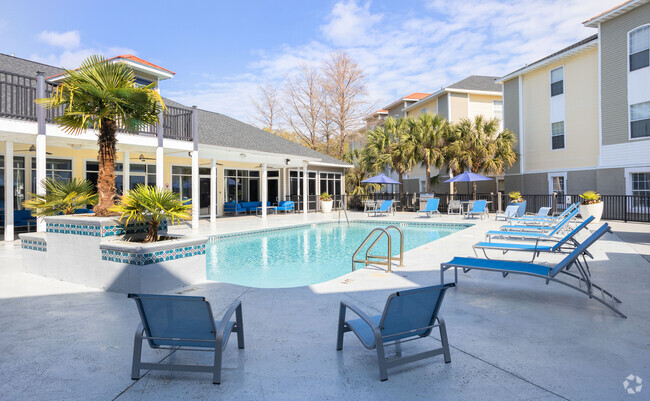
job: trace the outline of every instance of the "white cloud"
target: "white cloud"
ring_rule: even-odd
[[[84,60],[88,57],[95,54],[100,54],[108,58],[123,54],[136,54],[136,51],[132,49],[121,47],[107,47],[105,48],[85,48],[74,50],[65,50],[61,53],[55,54],[54,53],[46,55],[32,54],[30,58],[32,60],[60,67],[71,69],[77,68],[81,63]]]
[[[333,50],[345,50],[368,74],[368,103],[382,106],[412,92],[430,92],[470,75],[503,75],[595,33],[594,29],[584,28],[581,22],[617,4],[621,0],[533,0],[525,1],[469,0],[462,2],[442,0],[434,0],[427,4],[426,12],[395,12],[388,16],[373,11],[371,4],[347,0],[335,4],[321,26],[322,39],[310,38],[304,43],[291,46],[285,44],[276,52],[256,50],[257,60],[244,68],[247,73],[198,83],[195,87],[171,93],[187,104],[194,104],[248,121],[252,112],[250,98],[257,95],[257,84],[271,82],[280,83],[285,76],[292,73],[301,62],[313,63],[323,59]]]
[[[79,46],[81,42],[81,37],[79,32],[75,30],[65,32],[47,31],[43,31],[38,35],[39,40],[52,46],[61,47],[65,49],[71,49],[75,48]]]

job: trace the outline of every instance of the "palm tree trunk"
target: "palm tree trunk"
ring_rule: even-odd
[[[477,183],[475,182],[473,182],[473,199],[476,200],[477,198]]]
[[[158,241],[158,231],[159,223],[157,220],[153,219],[148,223],[146,236],[144,240],[145,243],[154,242]]]
[[[431,176],[430,165],[428,164],[426,164],[426,183],[427,193],[431,193]]]
[[[116,193],[114,168],[115,169],[116,146],[117,138],[116,140],[117,125],[114,120],[103,118],[101,122],[101,127],[99,131],[98,140],[99,149],[98,154],[98,160],[99,168],[97,185],[97,189],[99,197],[98,203],[93,210],[97,216],[107,216],[113,214],[107,210],[114,205],[114,200]]]
[[[403,174],[402,172],[398,172],[398,176],[400,184],[400,189],[399,194],[400,192],[400,199],[403,194],[404,184],[403,186],[403,181],[402,176],[403,178]]]

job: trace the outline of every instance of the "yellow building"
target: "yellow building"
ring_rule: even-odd
[[[162,125],[151,127],[137,135],[118,132],[116,184],[119,192],[133,188],[138,183],[172,188],[183,199],[193,199],[193,226],[198,227],[199,216],[215,218],[224,214],[224,205],[243,202],[260,202],[260,214],[266,218],[267,206],[283,200],[294,200],[296,210],[304,212],[318,210],[318,195],[325,191],[339,198],[344,194],[344,171],[349,165],[338,160],[221,114],[183,105],[165,98],[167,110]],[[57,110],[45,110],[33,102],[35,98],[46,97],[65,76],[62,69],[7,55],[0,54],[0,211],[5,240],[14,240],[14,223],[19,225],[23,201],[32,193],[43,192],[39,182],[46,177],[65,179],[78,177],[96,181],[98,172],[96,134],[92,129],[78,136],[70,136],[52,122]],[[134,70],[138,84],[146,84],[172,78],[173,72],[131,55],[122,55],[108,61],[128,63]],[[44,225],[39,221],[38,230],[44,230]]]

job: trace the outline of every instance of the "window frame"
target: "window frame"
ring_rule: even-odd
[[[555,151],[564,150],[567,148],[566,131],[566,120],[560,120],[562,121],[558,121],[552,122],[550,123],[551,139],[551,151]],[[553,130],[553,124],[557,124],[558,123],[562,123],[563,129],[563,135],[562,133],[563,141],[563,147],[559,148],[553,148],[553,138],[556,136],[560,136],[558,135],[554,135]]]
[[[549,74],[549,78],[550,86],[549,85],[550,93],[550,98],[551,98],[565,94],[565,76],[564,65],[558,67],[551,70],[550,70]],[[562,77],[561,81],[553,82],[553,72],[558,70],[562,70]],[[561,82],[562,84],[562,89],[561,93],[553,94],[553,85]]]
[[[649,38],[649,44],[648,48],[634,54],[637,54],[647,50],[648,53],[648,65],[632,70],[631,67],[632,67],[631,58],[633,54],[631,53],[631,38],[632,34],[636,32],[645,28],[648,28],[648,35],[650,36],[650,24],[645,24],[634,28],[627,33],[627,74],[631,73],[635,71],[641,70],[644,68],[650,68],[650,37]]]
[[[632,106],[646,103],[650,103],[650,100],[642,102],[633,104],[628,104],[628,135],[628,139],[632,141],[641,140],[645,140],[650,139],[650,135],[635,137],[632,136],[632,123],[640,121],[648,121],[646,124],[650,125],[650,116],[646,118],[639,120],[632,120]]]

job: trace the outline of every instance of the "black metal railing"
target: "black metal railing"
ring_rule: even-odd
[[[0,117],[30,121],[37,121],[35,98],[37,98],[37,78],[6,72],[0,70]],[[163,119],[163,138],[174,139],[188,141],[192,141],[192,110],[183,108],[168,106]],[[56,117],[62,116],[66,109],[62,106],[54,109],[47,109],[45,120],[49,123],[54,123]],[[155,126],[148,126],[138,133],[142,135],[156,136],[157,131]],[[46,81],[45,86],[45,96],[50,98],[57,86]]]

